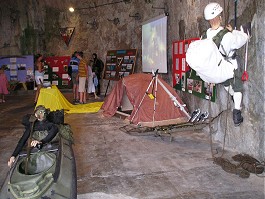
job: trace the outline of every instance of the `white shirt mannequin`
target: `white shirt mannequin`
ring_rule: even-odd
[[[238,67],[237,61],[235,59],[231,59],[231,58],[237,49],[241,48],[247,41],[248,37],[244,32],[236,30],[231,31],[233,32],[229,32],[224,35],[222,40],[220,44],[219,51],[224,55],[228,56],[230,58],[228,59],[235,67],[236,70]],[[212,39],[220,30],[224,29],[224,28],[220,26],[219,28],[215,29],[209,28],[206,33],[208,39]]]

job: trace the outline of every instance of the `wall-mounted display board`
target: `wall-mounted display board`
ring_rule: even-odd
[[[188,65],[186,61],[186,52],[190,43],[193,41],[200,39],[198,38],[191,38],[193,39],[189,39],[180,41],[174,41],[173,44],[173,51],[172,55],[173,61],[172,59],[173,67],[172,71],[173,79],[173,85],[175,89],[187,92],[201,98],[209,100],[213,102],[215,102],[216,98],[216,88],[215,84],[211,84],[204,82],[198,75],[197,77],[196,71],[192,70]]]
[[[0,57],[0,66],[5,65],[7,65],[7,70],[6,68],[5,73],[8,79],[8,81],[20,83],[23,83],[23,87],[25,85],[27,85],[28,89],[33,89],[34,85],[34,59],[33,55],[26,55],[24,56],[4,56]]]
[[[55,85],[59,88],[71,88],[71,86],[70,82],[68,78],[68,67],[70,60],[70,56],[55,56],[53,57],[46,57],[45,60],[46,64],[44,78],[44,82],[49,82],[53,85]]]
[[[136,63],[137,49],[129,49],[127,50],[113,50],[107,51],[106,61],[104,69],[104,79],[110,80],[114,80],[118,81],[121,78],[129,75],[134,73],[135,63]]]
[[[7,65],[7,69],[5,70],[5,74],[6,74],[9,81],[13,81],[12,80],[21,82],[23,83],[31,81],[34,81],[34,74],[33,70],[34,66],[34,60],[32,55],[29,55],[25,56],[12,56],[0,57],[0,66],[5,65]]]

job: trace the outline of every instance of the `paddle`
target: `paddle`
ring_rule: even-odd
[[[37,119],[35,116],[36,115],[31,115],[29,119],[29,121],[31,124],[30,134],[27,146],[27,154],[25,166],[25,173],[27,176],[28,172],[28,164],[30,157],[31,142],[32,138],[33,131],[35,122]]]

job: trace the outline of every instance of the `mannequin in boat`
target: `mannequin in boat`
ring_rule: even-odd
[[[25,126],[25,130],[17,145],[8,162],[8,166],[11,167],[14,162],[16,157],[20,152],[23,148],[28,140],[29,140],[31,131],[31,123],[34,122],[33,127],[32,137],[30,140],[30,145],[31,147],[35,147],[38,145],[43,145],[52,141],[55,136],[56,136],[58,132],[58,128],[57,125],[50,122],[46,119],[47,114],[47,110],[44,106],[40,105],[41,106],[37,106],[34,112],[34,115],[31,116],[30,119],[23,123]]]

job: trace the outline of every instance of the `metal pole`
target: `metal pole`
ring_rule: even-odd
[[[234,5],[234,15],[235,13],[234,20],[234,28],[236,31],[237,27],[237,0],[235,0]]]
[[[170,92],[163,84],[158,78],[157,80],[158,82],[165,91],[169,96],[172,101],[173,101],[175,106],[179,107],[181,111],[183,111],[188,118],[190,119],[190,116],[185,109],[184,105],[180,104],[177,100],[175,96],[173,96]]]
[[[155,76],[153,76],[152,79],[149,84],[148,89],[147,87],[146,91],[139,104],[136,111],[135,112],[130,122],[132,122],[139,110],[141,105],[142,105],[142,103],[148,91],[154,80]]]
[[[155,123],[155,118],[156,108],[157,94],[157,82],[158,78],[156,73],[155,78],[155,95],[154,104],[153,119],[153,128],[155,125],[154,126]]]

